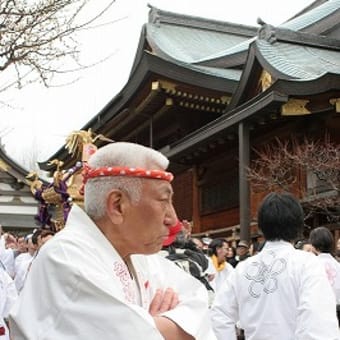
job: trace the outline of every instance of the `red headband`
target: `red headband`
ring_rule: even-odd
[[[88,179],[99,177],[108,176],[124,176],[145,178],[154,179],[167,180],[165,181],[171,182],[174,177],[172,173],[160,170],[146,170],[142,168],[122,167],[108,167],[90,168],[87,163],[84,163],[83,168],[83,185],[85,185]]]

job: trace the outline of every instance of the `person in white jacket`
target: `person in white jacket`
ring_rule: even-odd
[[[233,266],[227,262],[226,257],[229,248],[229,244],[226,240],[219,238],[215,238],[217,239],[212,240],[208,247],[208,253],[211,257],[209,259],[213,265],[215,270],[215,274],[214,278],[210,283],[214,290],[215,294],[219,291],[220,287],[223,286],[226,279],[234,270]]]
[[[304,216],[302,208],[297,199],[289,193],[270,193],[264,199],[258,211],[258,226],[262,231],[266,241],[264,248],[257,254],[239,263],[232,274],[227,279],[223,289],[219,291],[215,298],[211,311],[211,316],[214,330],[218,340],[236,340],[235,327],[236,323],[243,329],[247,340],[340,340],[336,312],[336,305],[334,296],[324,270],[314,254],[295,249],[292,244],[302,230],[304,221]]]
[[[311,231],[310,236],[310,241],[312,245],[314,253],[318,256],[317,257],[324,267],[327,277],[330,283],[334,293],[336,299],[338,314],[338,318],[340,323],[340,315],[339,311],[340,307],[340,263],[334,258],[335,246],[334,237],[328,228],[323,226],[315,228]]]
[[[1,261],[10,277],[13,278],[15,274],[14,264],[15,262],[15,253],[14,249],[6,247],[7,238],[10,236],[6,233],[2,234],[2,227],[0,224],[0,261]]]
[[[33,262],[24,287],[10,315],[10,325],[15,340],[61,340],[96,339],[135,340],[139,339],[158,340],[216,340],[209,321],[207,291],[201,283],[171,262],[157,254],[168,235],[168,228],[178,220],[172,202],[173,192],[171,184],[172,174],[165,171],[169,162],[161,153],[146,147],[132,143],[118,142],[104,146],[90,157],[88,166],[83,169],[85,187],[84,194],[85,213],[80,207],[74,205],[69,215],[65,228],[44,245]]]
[[[7,324],[7,320],[9,312],[17,298],[17,292],[13,280],[9,275],[1,261],[0,263],[0,340],[10,340],[10,336],[9,329]]]

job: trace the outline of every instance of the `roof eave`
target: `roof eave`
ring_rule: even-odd
[[[270,92],[261,94],[250,101],[230,112],[222,116],[205,126],[201,129],[189,135],[183,139],[172,145],[169,149],[164,152],[168,158],[179,157],[183,154],[188,152],[213,138],[217,138],[228,129],[233,127],[240,122],[249,118],[256,113],[274,103],[280,105],[287,102],[288,96],[272,91]]]

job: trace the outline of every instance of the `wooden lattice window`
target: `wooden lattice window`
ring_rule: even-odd
[[[217,181],[209,182],[203,184],[200,188],[200,209],[202,213],[209,213],[219,211],[219,210],[233,208],[239,204],[239,184],[237,176],[235,174],[228,178],[224,177]]]

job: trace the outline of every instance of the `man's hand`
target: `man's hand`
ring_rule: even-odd
[[[149,308],[149,312],[154,318],[155,323],[157,328],[164,338],[166,340],[193,340],[193,337],[187,333],[174,322],[172,320],[162,316],[160,316],[161,313],[172,310],[177,306],[179,302],[177,293],[171,288],[167,288],[164,292],[160,289],[157,290],[155,295],[151,303]]]
[[[179,302],[177,293],[171,288],[167,288],[164,292],[160,289],[157,289],[156,293],[152,301],[151,302],[149,309],[149,313],[153,316],[157,316],[161,313],[171,310],[177,306]]]

